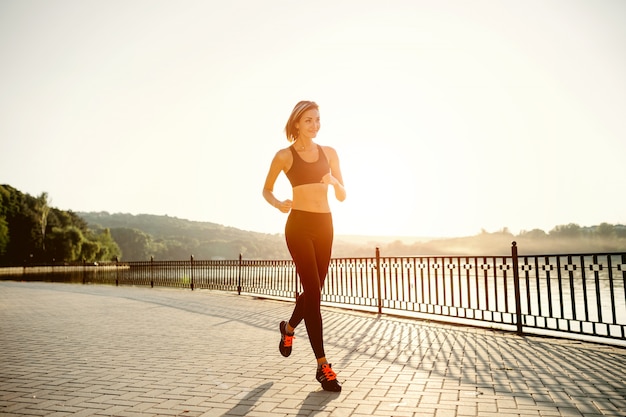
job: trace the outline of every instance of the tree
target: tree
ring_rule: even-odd
[[[95,254],[93,261],[112,261],[121,258],[121,252],[120,248],[113,238],[111,234],[110,229],[106,228],[95,236],[95,240],[93,242],[97,244],[98,249]]]
[[[33,198],[27,194],[23,194],[17,190],[7,185],[3,185],[2,198],[2,208],[8,227],[8,239],[9,243],[1,262],[4,264],[21,264],[27,260],[37,260],[41,258],[41,235],[37,226],[37,214],[33,211],[34,203]]]
[[[616,236],[615,227],[605,222],[603,223],[602,223],[598,226],[597,227],[594,232],[595,235],[601,238],[612,238]]]
[[[64,228],[56,227],[52,228],[48,236],[49,248],[48,250],[53,260],[57,261],[72,262],[81,261],[82,250],[85,239],[80,229],[75,226],[68,226]],[[89,251],[90,247],[85,249]]]
[[[79,258],[75,259],[77,261],[85,261],[90,263],[98,261],[98,255],[101,249],[99,242],[90,240],[86,240],[82,242]]]
[[[530,231],[523,231],[519,236],[524,237],[532,239],[542,239],[548,236],[547,235],[544,230],[538,229],[534,229]]]
[[[557,226],[549,232],[551,237],[570,238],[568,239],[581,237],[582,233],[582,228],[577,224],[572,223],[565,225]]]
[[[132,261],[145,260],[149,259],[151,255],[154,255],[154,244],[151,237],[145,233],[136,229],[124,227],[110,229],[110,236],[118,243],[121,254],[119,258],[128,261]]]
[[[4,216],[0,215],[0,260],[5,253],[8,247],[9,243],[9,233],[8,224]]]
[[[48,194],[44,191],[36,200],[36,210],[39,215],[39,224],[41,233],[41,237],[42,249],[45,253],[45,240],[46,230],[50,208],[48,204]]]

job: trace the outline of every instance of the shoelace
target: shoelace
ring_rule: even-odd
[[[291,347],[293,342],[293,339],[296,337],[285,334],[283,334],[283,343],[285,347]]]
[[[321,368],[321,372],[322,371],[324,375],[324,379],[328,381],[332,381],[336,379],[336,374],[328,364],[323,364]]]

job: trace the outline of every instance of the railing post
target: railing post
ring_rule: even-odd
[[[119,271],[118,258],[116,255],[115,260],[116,278],[116,282],[115,280],[116,286],[119,286]]]
[[[193,292],[194,289],[194,258],[193,253],[190,257],[190,287]]]
[[[238,295],[241,295],[241,291],[242,273],[242,255],[240,252],[239,256],[239,260],[238,277],[238,288],[237,286]]]
[[[380,260],[380,248],[376,246],[376,275],[377,287],[378,309],[378,314],[382,314],[382,302],[381,283]]]
[[[83,286],[86,282],[86,261],[84,257],[82,259],[82,267],[83,265],[82,272],[82,280]]]
[[[154,286],[154,256],[151,255],[150,262],[150,270],[151,288],[155,287]]]
[[[522,317],[521,308],[521,293],[520,288],[519,269],[517,244],[513,240],[511,251],[512,249],[513,271],[514,279],[514,283],[516,310],[517,334],[521,336],[523,333]]]

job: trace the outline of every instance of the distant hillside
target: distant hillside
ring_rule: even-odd
[[[242,230],[213,223],[192,221],[173,217],[144,214],[137,215],[118,213],[96,212],[86,213],[76,213],[96,230],[108,228],[122,252],[122,260],[148,260],[151,256],[159,260],[186,260],[192,255],[197,259],[237,259],[241,253],[245,259],[291,259],[282,234],[266,234]],[[483,232],[475,236],[440,239],[412,238],[336,236],[332,256],[337,258],[374,257],[378,246],[382,256],[468,255],[503,256],[511,254],[511,241],[517,241],[520,254],[543,254],[597,252],[626,252],[626,226],[603,223],[599,226],[581,227],[575,224],[557,226],[548,233],[538,229],[514,235],[505,230],[493,233]]]
[[[95,229],[108,228],[122,251],[122,260],[146,260],[152,258],[163,260],[186,260],[192,255],[197,259],[237,259],[241,253],[246,259],[288,259],[289,255],[282,235],[252,232],[208,222],[197,222],[174,217],[145,214],[136,215],[121,213],[111,214],[107,212],[78,212],[77,214]]]
[[[155,237],[162,238],[174,236],[189,236],[201,238],[205,238],[208,236],[232,239],[248,237],[251,232],[247,232],[236,228],[223,226],[215,223],[191,221],[174,217],[148,214],[140,214],[136,215],[124,213],[118,213],[110,214],[107,212],[78,212],[77,214],[84,219],[90,224],[99,225],[110,228],[132,228],[140,230]]]

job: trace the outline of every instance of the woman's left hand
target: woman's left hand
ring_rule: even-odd
[[[334,185],[338,184],[338,180],[330,173],[329,173],[323,176],[321,183],[328,185]]]

